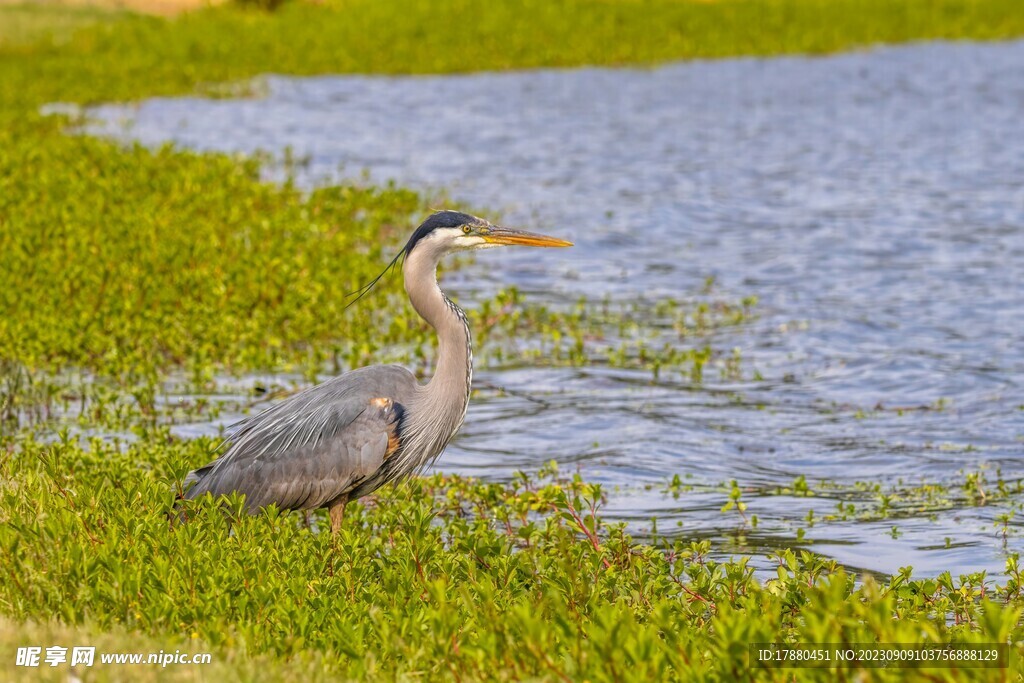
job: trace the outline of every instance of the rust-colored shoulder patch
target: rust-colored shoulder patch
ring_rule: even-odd
[[[370,404],[381,409],[385,411],[390,410],[393,406],[393,400],[389,398],[378,397],[380,398],[374,398],[370,400]]]
[[[397,426],[393,424],[389,430],[388,439],[388,444],[384,459],[386,459],[393,455],[399,448],[401,444],[397,432]]]
[[[399,448],[401,444],[398,432],[398,420],[393,420],[388,426],[388,443],[384,458],[386,459],[393,455]],[[391,413],[395,407],[392,399],[383,397],[370,399],[370,404],[379,409],[387,415]]]

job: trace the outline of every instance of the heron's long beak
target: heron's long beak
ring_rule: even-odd
[[[574,246],[571,242],[548,236],[514,229],[499,227],[492,227],[483,237],[488,243],[504,245],[516,245],[540,247],[567,247]]]

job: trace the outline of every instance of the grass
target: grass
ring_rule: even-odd
[[[41,44],[56,46],[66,44],[77,31],[85,27],[122,18],[126,15],[117,9],[86,6],[72,7],[46,4],[0,5],[0,49],[10,50],[20,48],[32,51]]]
[[[261,182],[253,161],[170,149],[147,150],[65,133],[73,118],[40,116],[39,106],[53,101],[84,103],[186,93],[237,94],[259,73],[424,73],[585,64],[646,64],[663,60],[744,54],[819,53],[879,43],[934,38],[1000,39],[1024,34],[1016,0],[806,0],[481,2],[349,0],[317,6],[293,2],[272,13],[223,6],[169,20],[84,10],[0,6],[0,556],[0,636],[5,652],[49,638],[125,651],[181,648],[215,653],[206,677],[256,679],[361,677],[645,680],[666,678],[792,680],[791,672],[746,668],[746,643],[758,640],[1011,642],[1018,653],[1011,676],[1021,678],[1020,574],[1012,553],[1001,586],[976,575],[915,581],[908,570],[884,582],[856,581],[833,563],[808,553],[779,552],[776,579],[756,580],[744,559],[719,564],[708,557],[708,545],[658,539],[642,546],[600,519],[600,489],[550,473],[503,486],[456,478],[417,480],[353,509],[340,540],[308,531],[295,515],[266,514],[249,518],[207,502],[188,507],[189,524],[172,523],[173,490],[185,471],[208,460],[214,441],[172,439],[165,427],[185,409],[160,405],[161,384],[176,372],[202,388],[219,372],[297,371],[308,375],[392,357],[425,366],[430,338],[396,302],[341,311],[343,296],[382,262],[381,246],[399,242],[428,200],[399,188],[326,187],[310,194]],[[753,302],[659,302],[653,310],[612,309],[596,301],[558,312],[530,306],[510,289],[473,311],[483,362],[495,365],[540,361],[535,339],[556,363],[606,363],[681,374],[698,383],[712,354],[705,333],[746,320]],[[124,442],[53,440],[54,413],[71,411],[81,431],[116,425],[132,436]],[[928,680],[990,680],[986,671],[928,670]],[[853,678],[851,671],[806,671],[801,679]],[[86,671],[89,680],[121,679],[124,668]],[[743,513],[742,494],[725,493],[726,514]],[[17,426],[30,412],[38,417],[31,429]],[[725,372],[740,372],[738,359],[728,358]],[[131,678],[158,677],[140,669]]]
[[[361,361],[401,334],[392,320],[366,311],[340,316],[342,296],[367,275],[380,254],[358,246],[398,238],[424,207],[424,199],[396,190],[331,189],[309,196],[259,183],[252,162],[169,150],[123,149],[112,143],[63,134],[67,119],[38,116],[38,107],[53,101],[90,102],[199,91],[225,93],[221,85],[269,71],[289,73],[360,72],[404,73],[560,65],[642,63],[674,58],[826,51],[867,44],[933,37],[999,38],[1024,33],[1024,17],[1007,1],[929,0],[895,4],[878,0],[778,0],[696,3],[662,0],[645,4],[575,0],[521,4],[455,1],[399,3],[353,1],[322,6],[293,2],[274,13],[219,7],[168,20],[128,15],[82,29],[65,41],[11,42],[10,33],[0,43],[0,343],[0,357],[22,372],[57,375],[69,368],[149,384],[171,365],[195,372],[321,366],[327,358]],[[43,9],[0,7],[0,17],[37,16],[41,25],[58,16]],[[440,26],[461,26],[463,31],[434,30]]]
[[[465,0],[420,0],[402,3],[350,0],[318,6],[293,1],[274,13],[222,7],[186,14],[172,22],[149,17],[131,17],[82,32],[59,50],[3,49],[14,57],[0,55],[0,80],[6,83],[0,103],[26,110],[49,100],[97,101],[189,92],[203,85],[235,81],[268,72],[298,74],[350,72],[389,73],[434,73],[551,66],[646,64],[672,59],[827,52],[876,44],[928,39],[1003,39],[1024,34],[1024,20],[1014,0],[730,0],[710,3],[664,0],[643,3],[588,0],[474,2]],[[23,9],[0,8],[1,13],[24,13]]]
[[[135,445],[92,443],[85,447],[67,439],[50,446],[30,441],[0,459],[0,480],[12,483],[0,490],[0,550],[11,559],[0,583],[0,606],[15,621],[49,616],[80,631],[121,634],[101,641],[108,651],[153,651],[153,641],[179,633],[178,650],[211,653],[219,664],[264,656],[281,672],[312,671],[311,678],[355,678],[641,680],[685,679],[790,680],[791,672],[747,669],[747,644],[753,642],[1016,642],[1013,675],[1020,676],[1020,575],[1015,554],[1008,561],[1009,580],[999,586],[979,575],[913,581],[909,568],[882,584],[869,579],[859,584],[832,561],[787,550],[775,554],[775,578],[758,581],[745,560],[718,563],[707,557],[711,544],[661,540],[642,546],[600,519],[601,488],[548,471],[504,485],[440,476],[415,480],[372,501],[352,506],[340,537],[305,530],[300,517],[269,511],[253,518],[241,512],[241,502],[198,501],[176,511],[173,491],[167,487],[216,445],[207,439],[179,441],[158,430]],[[990,671],[961,669],[928,669],[927,680],[992,680]],[[835,671],[807,671],[802,678],[827,681]],[[905,672],[880,672],[877,680],[904,680]],[[322,528],[327,519],[317,515],[313,526]]]

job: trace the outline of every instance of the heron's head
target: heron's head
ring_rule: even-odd
[[[565,247],[572,246],[571,242],[539,234],[497,226],[484,219],[456,211],[436,211],[416,229],[405,246],[381,274],[352,294],[356,297],[348,303],[349,307],[367,294],[385,274],[401,261],[407,266],[411,260],[433,269],[441,258],[447,254],[458,251],[489,248],[510,245],[542,247]]]
[[[434,213],[417,228],[404,248],[403,253],[407,256],[413,253],[428,250],[437,257],[456,251],[491,248],[500,246],[515,245],[541,247],[565,247],[572,246],[571,242],[539,234],[497,226],[484,219],[456,211],[445,210]]]

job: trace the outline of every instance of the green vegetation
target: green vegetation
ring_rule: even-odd
[[[923,39],[1003,39],[1024,34],[1024,19],[1015,0],[719,0],[714,2],[571,0],[496,1],[438,0],[392,1],[349,0],[321,5],[292,2],[271,13],[223,7],[184,16],[171,22],[152,18],[132,18],[78,35],[65,50],[35,52],[32,64],[0,60],[0,81],[14,85],[25,99],[24,84],[48,100],[97,101],[193,91],[198,85],[230,82],[267,72],[305,74],[335,72],[426,73],[590,64],[639,64],[675,59],[790,53],[820,53],[867,45]]]
[[[675,474],[660,491],[676,500],[692,495],[711,496],[725,501],[721,508],[723,519],[733,519],[733,526],[721,525],[724,541],[730,552],[748,552],[753,533],[766,534],[778,544],[779,534],[784,538],[783,547],[791,544],[812,549],[817,541],[808,536],[809,529],[853,522],[864,526],[884,521],[894,522],[890,532],[895,538],[901,535],[900,524],[924,521],[934,523],[942,517],[972,509],[987,521],[973,523],[973,533],[999,538],[1005,555],[1019,542],[1022,527],[1015,521],[1024,511],[1024,479],[1006,480],[1000,471],[991,472],[986,466],[974,471],[961,471],[962,480],[951,484],[931,483],[912,485],[901,480],[893,483],[859,481],[852,484],[821,480],[812,486],[802,474],[788,486],[740,486],[736,480],[715,485],[689,482]],[[775,496],[796,502],[802,498],[803,517],[794,512],[787,518],[775,520],[775,529],[764,529],[754,510],[763,509],[763,503]],[[983,583],[984,576],[976,573],[972,580]],[[965,528],[968,543],[973,541],[970,531]],[[945,537],[946,548],[951,547],[952,538]],[[826,530],[823,542],[830,543]]]
[[[684,57],[824,51],[871,43],[933,37],[999,38],[1024,33],[1024,19],[1009,2],[917,1],[895,5],[880,1],[652,2],[639,11],[635,3],[574,0],[554,3],[352,2],[315,6],[293,1],[274,13],[222,7],[169,20],[112,14],[99,25],[96,11],[76,10],[66,15],[30,7],[0,7],[6,28],[0,35],[0,335],[0,367],[6,388],[0,406],[8,416],[54,394],[50,378],[70,371],[115,378],[136,393],[151,389],[167,367],[183,367],[199,378],[215,369],[303,369],[362,362],[396,339],[409,332],[371,309],[340,316],[342,297],[380,261],[379,254],[357,246],[400,237],[425,203],[407,192],[333,188],[306,197],[292,189],[261,185],[253,162],[167,150],[123,149],[112,143],[65,135],[66,117],[40,117],[38,107],[52,101],[83,103],[196,91],[235,95],[245,88],[222,86],[266,72],[442,72],[544,65],[637,63]],[[634,357],[658,370],[664,365],[688,365],[697,380],[710,353],[699,345],[680,351],[638,344],[607,351],[625,362]],[[19,17],[33,17],[33,32],[19,32]],[[69,26],[77,22],[90,25],[69,38]],[[456,25],[462,30],[423,30]]]
[[[601,487],[559,477],[553,469],[503,485],[442,476],[420,479],[351,508],[340,536],[306,530],[300,516],[269,511],[253,518],[241,512],[240,499],[221,506],[207,499],[174,509],[174,493],[167,487],[216,446],[206,439],[179,441],[158,430],[131,446],[94,441],[85,448],[68,439],[49,446],[29,441],[0,461],[0,522],[0,552],[11,559],[0,582],[0,606],[15,620],[53,617],[83,630],[178,635],[184,652],[213,652],[215,661],[243,661],[250,655],[270,658],[283,674],[302,671],[313,677],[464,679],[663,680],[667,677],[750,680],[746,646],[752,642],[1018,642],[1013,675],[1021,675],[1021,578],[1016,554],[1007,563],[1008,580],[999,586],[979,575],[912,581],[909,568],[882,585],[869,578],[859,585],[834,563],[805,552],[779,551],[773,579],[758,581],[746,560],[718,563],[708,557],[711,544],[662,541],[637,546],[621,528],[600,521]],[[989,670],[928,669],[927,681],[993,680]],[[106,646],[112,649],[140,650],[130,633]],[[791,680],[792,672],[762,670],[760,680]],[[806,670],[807,680],[830,680],[835,672]],[[889,672],[876,680],[905,680],[905,672]],[[327,520],[318,514],[311,523],[319,529]]]
[[[82,28],[102,22],[123,18],[124,14],[117,11],[87,6],[77,6],[73,7],[50,4],[27,4],[25,5],[0,5],[0,48],[8,49],[22,47],[34,53],[40,44],[59,45],[66,44],[73,34]]]
[[[214,665],[202,674],[247,680],[344,676],[585,679],[748,678],[746,643],[759,640],[1011,642],[1022,652],[1020,578],[1016,556],[1010,554],[1002,585],[978,576],[856,582],[833,564],[807,553],[781,552],[776,579],[756,580],[746,560],[717,564],[706,545],[659,540],[642,546],[599,518],[600,490],[581,481],[522,477],[508,486],[454,478],[422,479],[353,508],[340,540],[305,529],[298,515],[265,514],[250,518],[207,502],[187,506],[188,524],[175,521],[173,490],[187,470],[208,460],[215,441],[173,439],[168,423],[216,414],[213,404],[167,405],[158,400],[168,378],[183,376],[190,387],[208,390],[219,372],[290,371],[306,375],[390,358],[425,366],[430,339],[395,296],[397,278],[384,286],[385,305],[342,310],[345,296],[384,262],[379,244],[397,244],[429,202],[401,188],[326,187],[309,194],[261,182],[254,161],[168,149],[150,150],[65,134],[76,116],[41,116],[39,106],[186,93],[245,94],[258,73],[441,72],[553,65],[650,63],[666,59],[823,51],[927,37],[997,39],[1024,34],[1016,0],[805,0],[481,2],[352,0],[317,6],[292,1],[273,13],[225,7],[167,20],[88,10],[0,6],[0,558],[0,639],[5,657],[37,637],[116,650],[177,649],[214,652]],[[753,302],[722,302],[709,296],[623,308],[593,301],[556,311],[530,306],[512,289],[473,308],[482,361],[491,365],[601,362],[700,380],[711,357],[708,332],[749,319]],[[55,425],[72,422],[79,432],[112,427],[130,433],[132,442],[52,438]],[[748,524],[741,487],[729,485],[721,502]],[[929,680],[967,680],[973,672],[932,669]],[[95,668],[88,680],[120,679],[125,670]],[[740,373],[739,357],[718,355],[723,373]],[[758,678],[791,681],[791,672],[763,670]],[[835,679],[835,672],[804,671],[808,678]],[[987,489],[975,479],[963,495]]]

